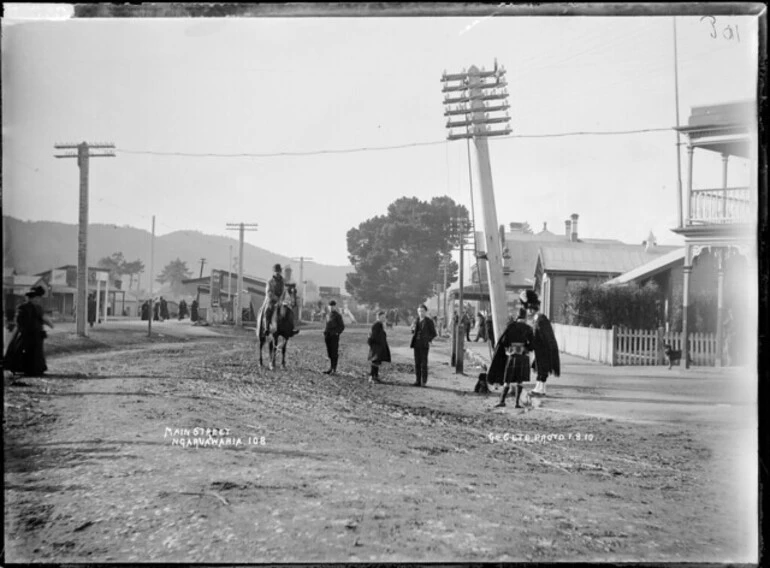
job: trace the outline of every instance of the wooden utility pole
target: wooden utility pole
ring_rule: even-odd
[[[480,182],[480,196],[484,227],[487,268],[494,335],[498,339],[507,325],[507,306],[503,273],[502,245],[500,241],[487,137],[510,134],[507,97],[506,83],[504,78],[505,70],[495,64],[493,71],[485,71],[473,66],[459,74],[442,74],[442,80],[445,84],[442,92],[449,93],[455,91],[461,92],[459,96],[446,95],[444,101],[447,108],[444,114],[450,118],[446,125],[450,130],[448,140],[473,138],[477,156],[477,170]],[[505,123],[505,128],[501,130],[491,130],[488,124]],[[505,116],[495,116],[490,113],[505,110]],[[463,128],[465,132],[453,133],[451,129],[457,127]],[[462,120],[452,121],[451,116],[462,115]],[[460,83],[452,85],[452,81]]]
[[[444,273],[444,277],[443,290],[444,288],[443,307],[445,330],[449,325],[449,317],[447,311],[447,283],[448,275],[447,273],[450,261],[450,257],[445,257],[442,261],[442,265]]]
[[[678,73],[678,61],[677,38],[676,15],[673,18],[673,48],[674,70],[675,104],[676,136],[677,175],[677,220],[679,229],[683,227],[682,189],[681,162],[681,143],[679,127],[680,125],[679,100]]]
[[[55,149],[77,150],[77,153],[71,152],[60,155],[55,154],[55,158],[76,158],[80,173],[79,218],[78,247],[77,296],[76,329],[79,336],[88,337],[87,317],[88,302],[87,251],[88,227],[88,209],[89,157],[115,157],[115,152],[91,153],[89,149],[107,149],[114,150],[115,146],[111,143],[91,144],[83,142],[79,144],[54,144]]]
[[[294,258],[291,260],[299,260],[300,264],[300,278],[299,282],[303,285],[302,293],[299,310],[299,316],[297,321],[302,321],[302,312],[304,308],[304,304],[306,293],[306,282],[304,278],[304,260],[314,260],[309,257],[302,257],[302,256],[298,258],[300,259]],[[368,311],[367,313],[367,319],[368,317]]]
[[[149,286],[149,298],[148,321],[148,337],[151,337],[151,332],[154,309],[153,284],[154,256],[155,219],[155,216],[153,214],[152,219],[151,247],[150,256]]]
[[[240,326],[242,322],[242,308],[243,270],[244,246],[244,231],[256,231],[258,226],[256,223],[248,224],[242,222],[238,224],[230,223],[227,224],[227,230],[239,230],[239,256],[238,279],[236,303],[235,325]]]
[[[206,258],[202,258],[200,259],[201,265],[200,270],[199,279],[202,279],[203,275],[204,266],[206,262]],[[200,310],[200,284],[198,284],[197,289],[196,301],[198,305],[198,306]]]
[[[459,237],[459,295],[458,299],[459,303],[457,326],[455,366],[455,372],[458,374],[464,374],[464,348],[465,334],[464,330],[461,326],[465,310],[463,293],[464,291],[464,250],[466,242],[466,238],[469,228],[468,220],[464,218],[454,218],[453,223],[456,233]]]

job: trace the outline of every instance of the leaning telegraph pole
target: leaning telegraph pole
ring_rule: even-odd
[[[477,171],[480,182],[480,198],[483,218],[491,310],[495,337],[499,339],[507,324],[507,306],[503,273],[502,245],[500,239],[494,196],[494,192],[487,137],[510,134],[507,97],[506,82],[504,78],[505,69],[495,61],[494,69],[490,71],[480,70],[475,66],[456,74],[443,73],[442,78],[444,85],[442,92],[447,93],[458,92],[457,96],[445,95],[444,102],[446,108],[444,114],[449,118],[445,126],[449,129],[448,140],[472,138],[476,149]],[[506,124],[503,130],[490,129],[489,124]],[[504,115],[493,116],[489,113],[505,111]],[[452,128],[462,128],[465,132],[454,133]],[[461,120],[451,120],[455,116],[460,116]]]
[[[77,150],[77,153],[71,152],[61,155],[53,155],[57,158],[76,158],[80,173],[79,218],[78,247],[77,296],[76,330],[78,336],[88,337],[87,314],[88,295],[87,288],[88,281],[87,274],[88,205],[89,157],[115,157],[114,152],[90,153],[90,149],[107,149],[114,150],[114,144],[106,143],[89,144],[85,142],[78,144],[54,144],[55,149]]]
[[[292,258],[292,260],[300,262],[300,277],[299,281],[302,285],[302,293],[299,310],[299,315],[297,321],[302,321],[302,312],[303,312],[306,293],[306,282],[304,279],[304,260],[314,260],[309,257],[302,257],[296,258]]]
[[[227,223],[227,230],[239,230],[239,254],[238,279],[236,303],[235,325],[240,327],[242,320],[242,308],[241,304],[242,300],[243,278],[243,260],[244,256],[243,252],[244,246],[244,231],[258,231],[256,222],[251,224],[241,223],[237,224],[231,223]]]
[[[465,335],[464,330],[459,326],[465,314],[465,309],[463,293],[464,289],[464,251],[469,230],[470,229],[468,220],[464,218],[453,218],[452,223],[453,231],[459,239],[459,305],[455,328],[457,334],[455,340],[454,350],[455,354],[454,362],[456,374],[464,374],[464,345]]]

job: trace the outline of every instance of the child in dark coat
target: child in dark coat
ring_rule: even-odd
[[[387,335],[385,331],[386,315],[386,311],[382,310],[377,313],[377,320],[372,326],[368,340],[369,350],[368,359],[371,365],[369,382],[381,382],[379,378],[379,367],[382,362],[391,362],[391,356],[387,340]]]

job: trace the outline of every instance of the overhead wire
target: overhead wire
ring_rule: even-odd
[[[344,149],[319,150],[300,152],[271,152],[257,153],[243,152],[239,153],[191,152],[175,152],[116,148],[115,152],[127,154],[177,157],[218,158],[266,158],[292,156],[308,156],[332,154],[345,154],[361,152],[394,150],[414,147],[431,146],[448,143],[447,139],[432,141],[408,143],[397,145],[374,147],[360,147]],[[671,126],[666,127],[624,130],[618,131],[578,131],[555,133],[533,134],[513,134],[495,137],[495,140],[535,138],[555,138],[573,136],[586,136],[597,135],[604,136],[637,134],[672,130]]]

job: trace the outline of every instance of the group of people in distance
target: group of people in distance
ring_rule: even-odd
[[[428,378],[428,356],[431,342],[437,335],[433,320],[427,316],[427,307],[423,304],[418,307],[418,317],[411,326],[412,339],[410,345],[414,352],[416,382],[415,386],[426,386]],[[387,339],[386,327],[388,313],[384,310],[380,310],[367,338],[369,349],[367,360],[370,364],[369,383],[382,382],[379,377],[379,368],[383,363],[391,362],[391,354]],[[330,368],[323,374],[336,374],[338,361],[339,337],[345,328],[344,322],[337,309],[336,301],[332,300],[329,304],[329,311],[324,332],[327,354],[330,360]]]
[[[529,396],[546,397],[546,381],[550,375],[560,376],[560,361],[558,345],[549,319],[539,311],[540,303],[537,293],[528,289],[519,296],[521,307],[516,318],[510,321],[496,344],[492,359],[487,372],[480,375],[476,392],[488,392],[488,384],[503,384],[502,396],[495,407],[504,407],[512,386],[514,390],[516,408],[522,408],[520,403],[524,382],[530,382],[532,369],[536,374],[536,384]],[[412,337],[410,347],[414,353],[415,386],[426,387],[428,379],[428,356],[431,343],[437,334],[434,322],[427,314],[427,307],[423,304],[417,308],[418,316],[411,325]],[[368,336],[369,383],[380,382],[379,369],[383,363],[392,361],[386,333],[387,311],[380,310]],[[339,338],[346,326],[337,309],[336,301],[332,300],[329,304],[329,310],[324,335],[330,366],[325,374],[337,374]],[[534,354],[534,361],[530,361],[530,354]]]

